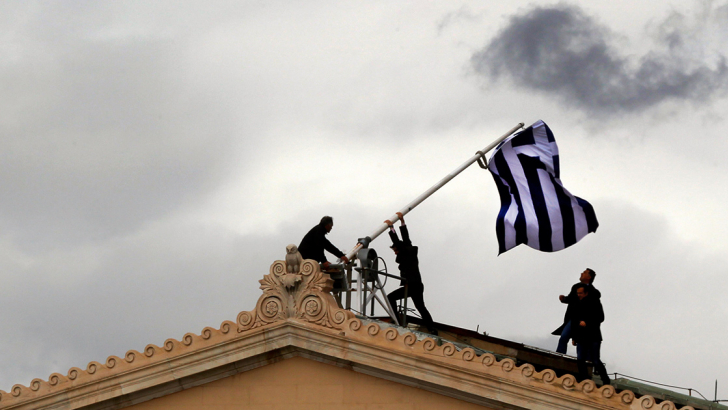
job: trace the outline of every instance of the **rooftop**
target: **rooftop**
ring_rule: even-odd
[[[492,408],[650,409],[657,403],[661,410],[682,409],[728,410],[728,407],[629,381],[616,380],[615,385],[599,387],[592,379],[578,382],[574,376],[576,364],[575,358],[444,324],[436,324],[440,336],[436,337],[417,330],[419,319],[409,317],[410,327],[395,326],[388,318],[366,318],[340,308],[331,294],[333,280],[321,271],[317,263],[307,260],[302,263],[298,272],[289,272],[284,261],[276,261],[260,282],[263,292],[252,311],[239,312],[235,322],[225,320],[218,330],[207,326],[199,335],[188,333],[180,340],[169,339],[161,346],[147,345],[142,352],[130,350],[122,357],[110,356],[104,363],[90,362],[85,369],[71,368],[66,375],[54,373],[46,380],[34,379],[29,386],[15,385],[10,392],[0,391],[0,409],[120,409],[251,370],[292,357],[302,357],[382,378]]]

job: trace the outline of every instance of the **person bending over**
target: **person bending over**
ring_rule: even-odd
[[[333,218],[329,216],[324,216],[321,220],[319,224],[310,229],[308,233],[303,238],[298,247],[298,249],[303,259],[312,259],[322,264],[323,268],[327,269],[331,263],[327,261],[324,251],[325,250],[334,255],[346,263],[348,263],[348,258],[325,237],[333,229]]]

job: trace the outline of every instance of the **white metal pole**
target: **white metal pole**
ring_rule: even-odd
[[[511,129],[506,133],[478,152],[457,168],[407,205],[398,212],[405,215],[443,186],[468,167],[474,163],[480,158],[495,147],[502,141],[519,129],[523,127],[525,123],[520,123]],[[368,236],[372,241],[389,228],[386,223],[382,223],[377,229]],[[345,255],[350,261],[362,247],[362,243],[358,243]],[[392,217],[387,219],[393,223],[400,219],[396,212]]]

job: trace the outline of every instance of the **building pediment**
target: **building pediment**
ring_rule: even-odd
[[[187,333],[181,340],[168,339],[162,346],[148,345],[141,352],[132,350],[122,357],[111,356],[104,363],[90,362],[85,369],[73,368],[65,375],[54,373],[46,380],[34,379],[29,386],[15,385],[10,392],[0,391],[0,409],[121,409],[295,357],[302,357],[493,408],[518,409],[675,409],[669,400],[657,404],[651,396],[636,397],[630,390],[618,392],[611,386],[598,387],[591,379],[579,382],[570,374],[559,376],[551,369],[537,370],[530,364],[517,365],[513,360],[478,351],[407,329],[355,316],[352,312],[339,308],[330,292],[332,281],[313,260],[287,260],[273,262],[268,274],[260,281],[263,293],[252,311],[241,312],[234,321],[224,321],[218,329],[207,327],[198,334]]]

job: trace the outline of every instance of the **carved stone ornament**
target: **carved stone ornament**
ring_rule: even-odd
[[[352,312],[339,308],[336,301],[330,292],[333,287],[333,281],[328,274],[322,272],[318,263],[313,260],[303,260],[294,245],[288,245],[285,261],[278,260],[271,265],[269,274],[259,281],[264,294],[259,299],[253,311],[244,311],[237,315],[238,332],[242,332],[272,323],[289,319],[296,319],[330,328],[343,329],[345,321],[355,317]]]

